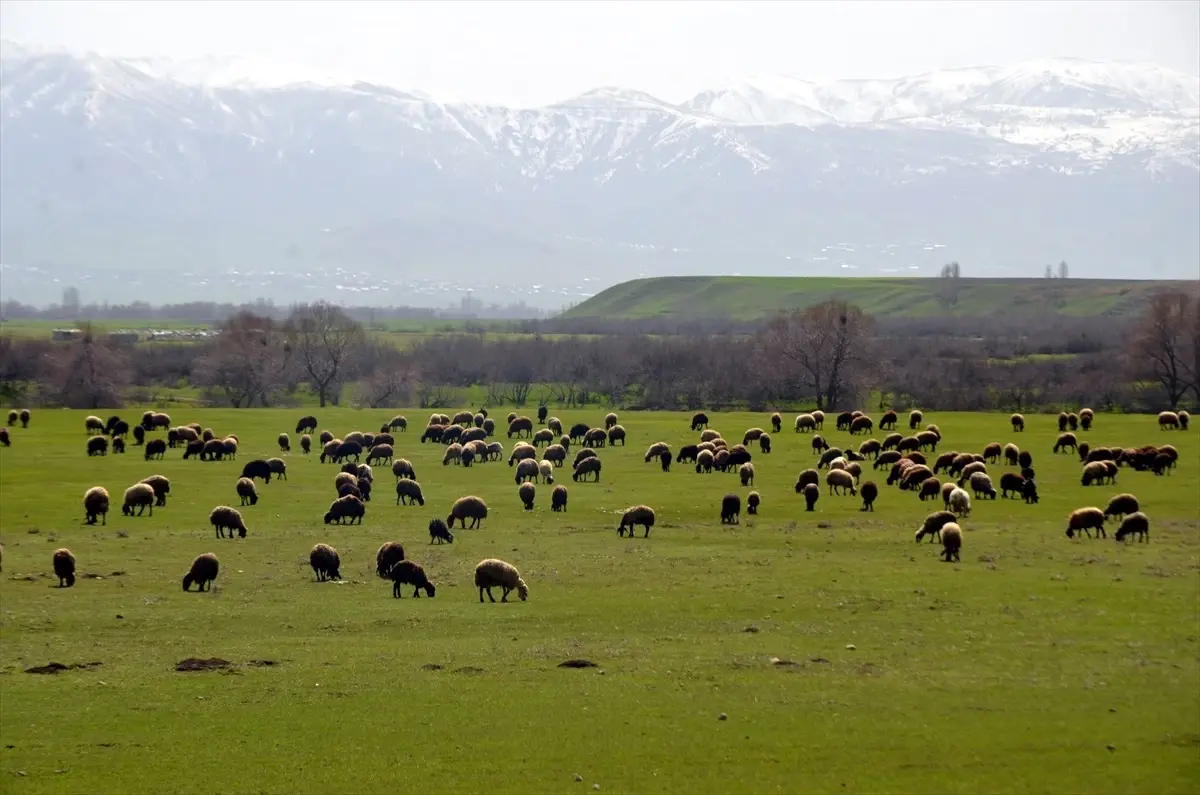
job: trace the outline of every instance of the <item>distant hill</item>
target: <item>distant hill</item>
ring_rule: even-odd
[[[628,281],[607,289],[564,313],[563,319],[643,319],[696,318],[705,315],[745,321],[763,318],[777,311],[803,307],[831,299],[850,301],[876,317],[978,316],[999,313],[1032,313],[1071,316],[1124,316],[1136,312],[1152,294],[1170,289],[1196,289],[1198,282],[1137,280],[1060,279],[996,279],[962,278],[947,286],[946,280],[921,278],[735,277],[662,277]],[[950,304],[945,299],[951,286],[957,293],[957,300]]]

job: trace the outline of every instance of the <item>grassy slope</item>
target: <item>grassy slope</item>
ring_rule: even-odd
[[[1130,313],[1154,290],[1193,283],[1151,281],[1008,279],[961,279],[958,303],[947,309],[939,299],[940,280],[909,278],[745,277],[663,277],[630,281],[613,286],[563,314],[568,318],[640,319],[666,317],[695,317],[705,314],[751,320],[781,310],[802,307],[835,298],[849,300],[876,316],[980,315],[1003,311],[1054,313],[1079,316]],[[1061,287],[1064,304],[1056,307],[1052,289]]]
[[[429,501],[424,508],[395,507],[386,466],[377,467],[377,495],[361,528],[321,525],[336,468],[293,453],[288,481],[260,486],[260,504],[244,509],[252,533],[243,541],[216,540],[206,520],[213,505],[232,502],[240,462],[142,461],[140,454],[85,458],[82,413],[45,410],[0,453],[0,535],[5,546],[0,591],[0,769],[3,792],[394,792],[400,779],[413,792],[579,792],[597,782],[608,792],[1192,792],[1200,775],[1198,602],[1198,432],[1161,433],[1151,417],[1100,417],[1087,438],[1094,444],[1174,443],[1183,455],[1169,478],[1122,470],[1119,487],[1081,488],[1074,456],[1051,456],[1053,417],[1038,417],[1025,434],[1011,434],[1006,415],[931,414],[951,448],[970,451],[1011,437],[1034,452],[1044,499],[1036,507],[1009,500],[975,504],[961,564],[940,564],[935,546],[913,544],[912,531],[932,506],[885,486],[875,514],[861,514],[856,499],[822,496],[816,514],[805,514],[792,488],[797,471],[813,462],[806,435],[779,434],[773,455],[756,457],[763,512],[730,529],[717,523],[719,496],[739,489],[733,475],[700,476],[681,465],[666,474],[640,460],[647,443],[662,438],[676,446],[692,439],[684,414],[627,414],[630,448],[600,451],[606,466],[600,484],[572,484],[569,513],[552,514],[543,485],[533,514],[521,512],[508,466],[442,467],[439,449],[401,436],[398,449],[414,462]],[[1135,492],[1154,521],[1150,545],[1065,539],[1064,516],[1075,507],[1103,502],[1119,488]],[[110,517],[107,526],[83,527],[79,500],[86,487],[102,483],[113,493],[155,471],[173,478],[171,501],[151,518]],[[184,418],[242,436],[242,459],[273,453],[275,433],[292,428],[297,412],[199,411]],[[399,538],[440,585],[436,599],[397,599],[372,573],[377,545]],[[528,603],[480,605],[470,579],[474,563],[491,555],[513,561],[531,585]],[[493,507],[483,530],[459,532],[453,546],[428,546],[425,523],[467,492],[481,494]],[[178,582],[194,555],[217,551],[223,569],[212,594],[182,593]],[[280,665],[221,673],[175,673],[173,664],[188,656],[277,660]],[[316,584],[306,554],[315,541],[329,541],[342,552],[344,583]],[[656,506],[660,522],[648,539],[619,539],[618,511],[638,501]],[[322,428],[375,428],[391,411],[323,410]],[[60,591],[49,576],[52,550],[72,547],[84,579]],[[50,662],[103,662],[100,669],[36,677],[23,670]],[[731,438],[766,418],[741,413],[713,418]],[[594,659],[599,670],[558,669],[568,656]],[[598,412],[560,415],[565,422],[600,419]],[[773,667],[771,655],[799,661],[800,667]]]

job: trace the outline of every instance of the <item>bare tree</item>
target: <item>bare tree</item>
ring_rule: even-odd
[[[759,360],[764,366],[763,375],[781,379],[790,394],[814,395],[818,409],[838,408],[843,398],[854,397],[863,388],[870,361],[872,321],[860,308],[842,301],[833,300],[804,309],[777,315],[768,322],[759,338]]]
[[[413,357],[397,351],[384,355],[381,360],[376,362],[373,374],[360,385],[358,395],[359,402],[371,408],[399,407],[409,405],[414,390],[417,386],[419,378]]]
[[[46,378],[42,385],[46,400],[52,404],[81,409],[95,409],[105,407],[118,407],[122,405],[121,389],[129,384],[131,368],[126,353],[100,339],[98,334],[88,322],[81,326],[82,334],[78,339],[53,346],[48,355]]]
[[[196,362],[194,379],[197,384],[222,393],[234,408],[272,405],[283,392],[295,386],[298,374],[292,346],[282,329],[272,318],[242,311],[229,318],[218,326],[219,335],[211,348]]]
[[[1171,409],[1177,408],[1181,399],[1188,391],[1197,389],[1197,353],[1195,349],[1200,322],[1196,316],[1200,311],[1200,298],[1193,298],[1184,292],[1169,292],[1154,296],[1143,311],[1129,349],[1128,356],[1132,377],[1152,380],[1162,387]]]
[[[366,341],[361,324],[352,319],[339,307],[323,302],[296,307],[285,324],[285,330],[302,368],[318,398],[321,408],[331,401],[336,403],[341,386],[351,373],[354,352]]]

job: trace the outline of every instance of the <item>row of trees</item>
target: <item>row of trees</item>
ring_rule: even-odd
[[[242,310],[219,325],[222,333],[209,342],[131,346],[113,345],[87,329],[81,340],[65,343],[0,338],[0,398],[91,409],[118,406],[129,388],[184,384],[197,387],[210,402],[236,407],[278,406],[298,402],[298,390],[309,389],[322,406],[342,402],[348,385],[355,384],[354,403],[374,407],[412,405],[431,408],[463,405],[466,388],[486,384],[488,405],[546,403],[568,406],[599,403],[648,408],[813,407],[832,409],[864,405],[873,392],[893,406],[916,405],[931,409],[1020,410],[1086,403],[1104,409],[1153,410],[1200,399],[1200,297],[1168,292],[1153,299],[1134,321],[1076,322],[1030,335],[1001,327],[985,335],[966,336],[945,319],[877,322],[857,307],[838,300],[778,315],[755,330],[647,336],[639,334],[549,337],[538,333],[491,338],[482,333],[431,335],[405,351],[374,337],[338,307],[322,303],[297,307],[283,320]]]

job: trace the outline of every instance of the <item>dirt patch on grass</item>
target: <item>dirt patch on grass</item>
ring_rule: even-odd
[[[484,672],[483,668],[472,666],[467,666],[456,669],[456,673],[473,674],[480,674]]]
[[[229,661],[218,658],[200,659],[202,658],[188,658],[177,663],[175,670],[179,672],[194,672],[226,669],[230,668],[234,664]]]
[[[70,670],[90,670],[101,666],[102,662],[79,663],[66,665],[56,662],[51,662],[46,665],[33,667],[25,670],[26,673],[33,674],[56,674]]]
[[[578,669],[599,667],[597,663],[586,659],[578,658],[572,658],[559,663],[557,667],[562,668],[571,668]]]
[[[442,670],[446,667],[444,665],[433,663],[429,663],[421,666],[421,670],[431,671],[435,671]]]
[[[253,667],[271,667],[279,665],[279,661],[264,659],[252,659],[247,662],[247,665]]]

